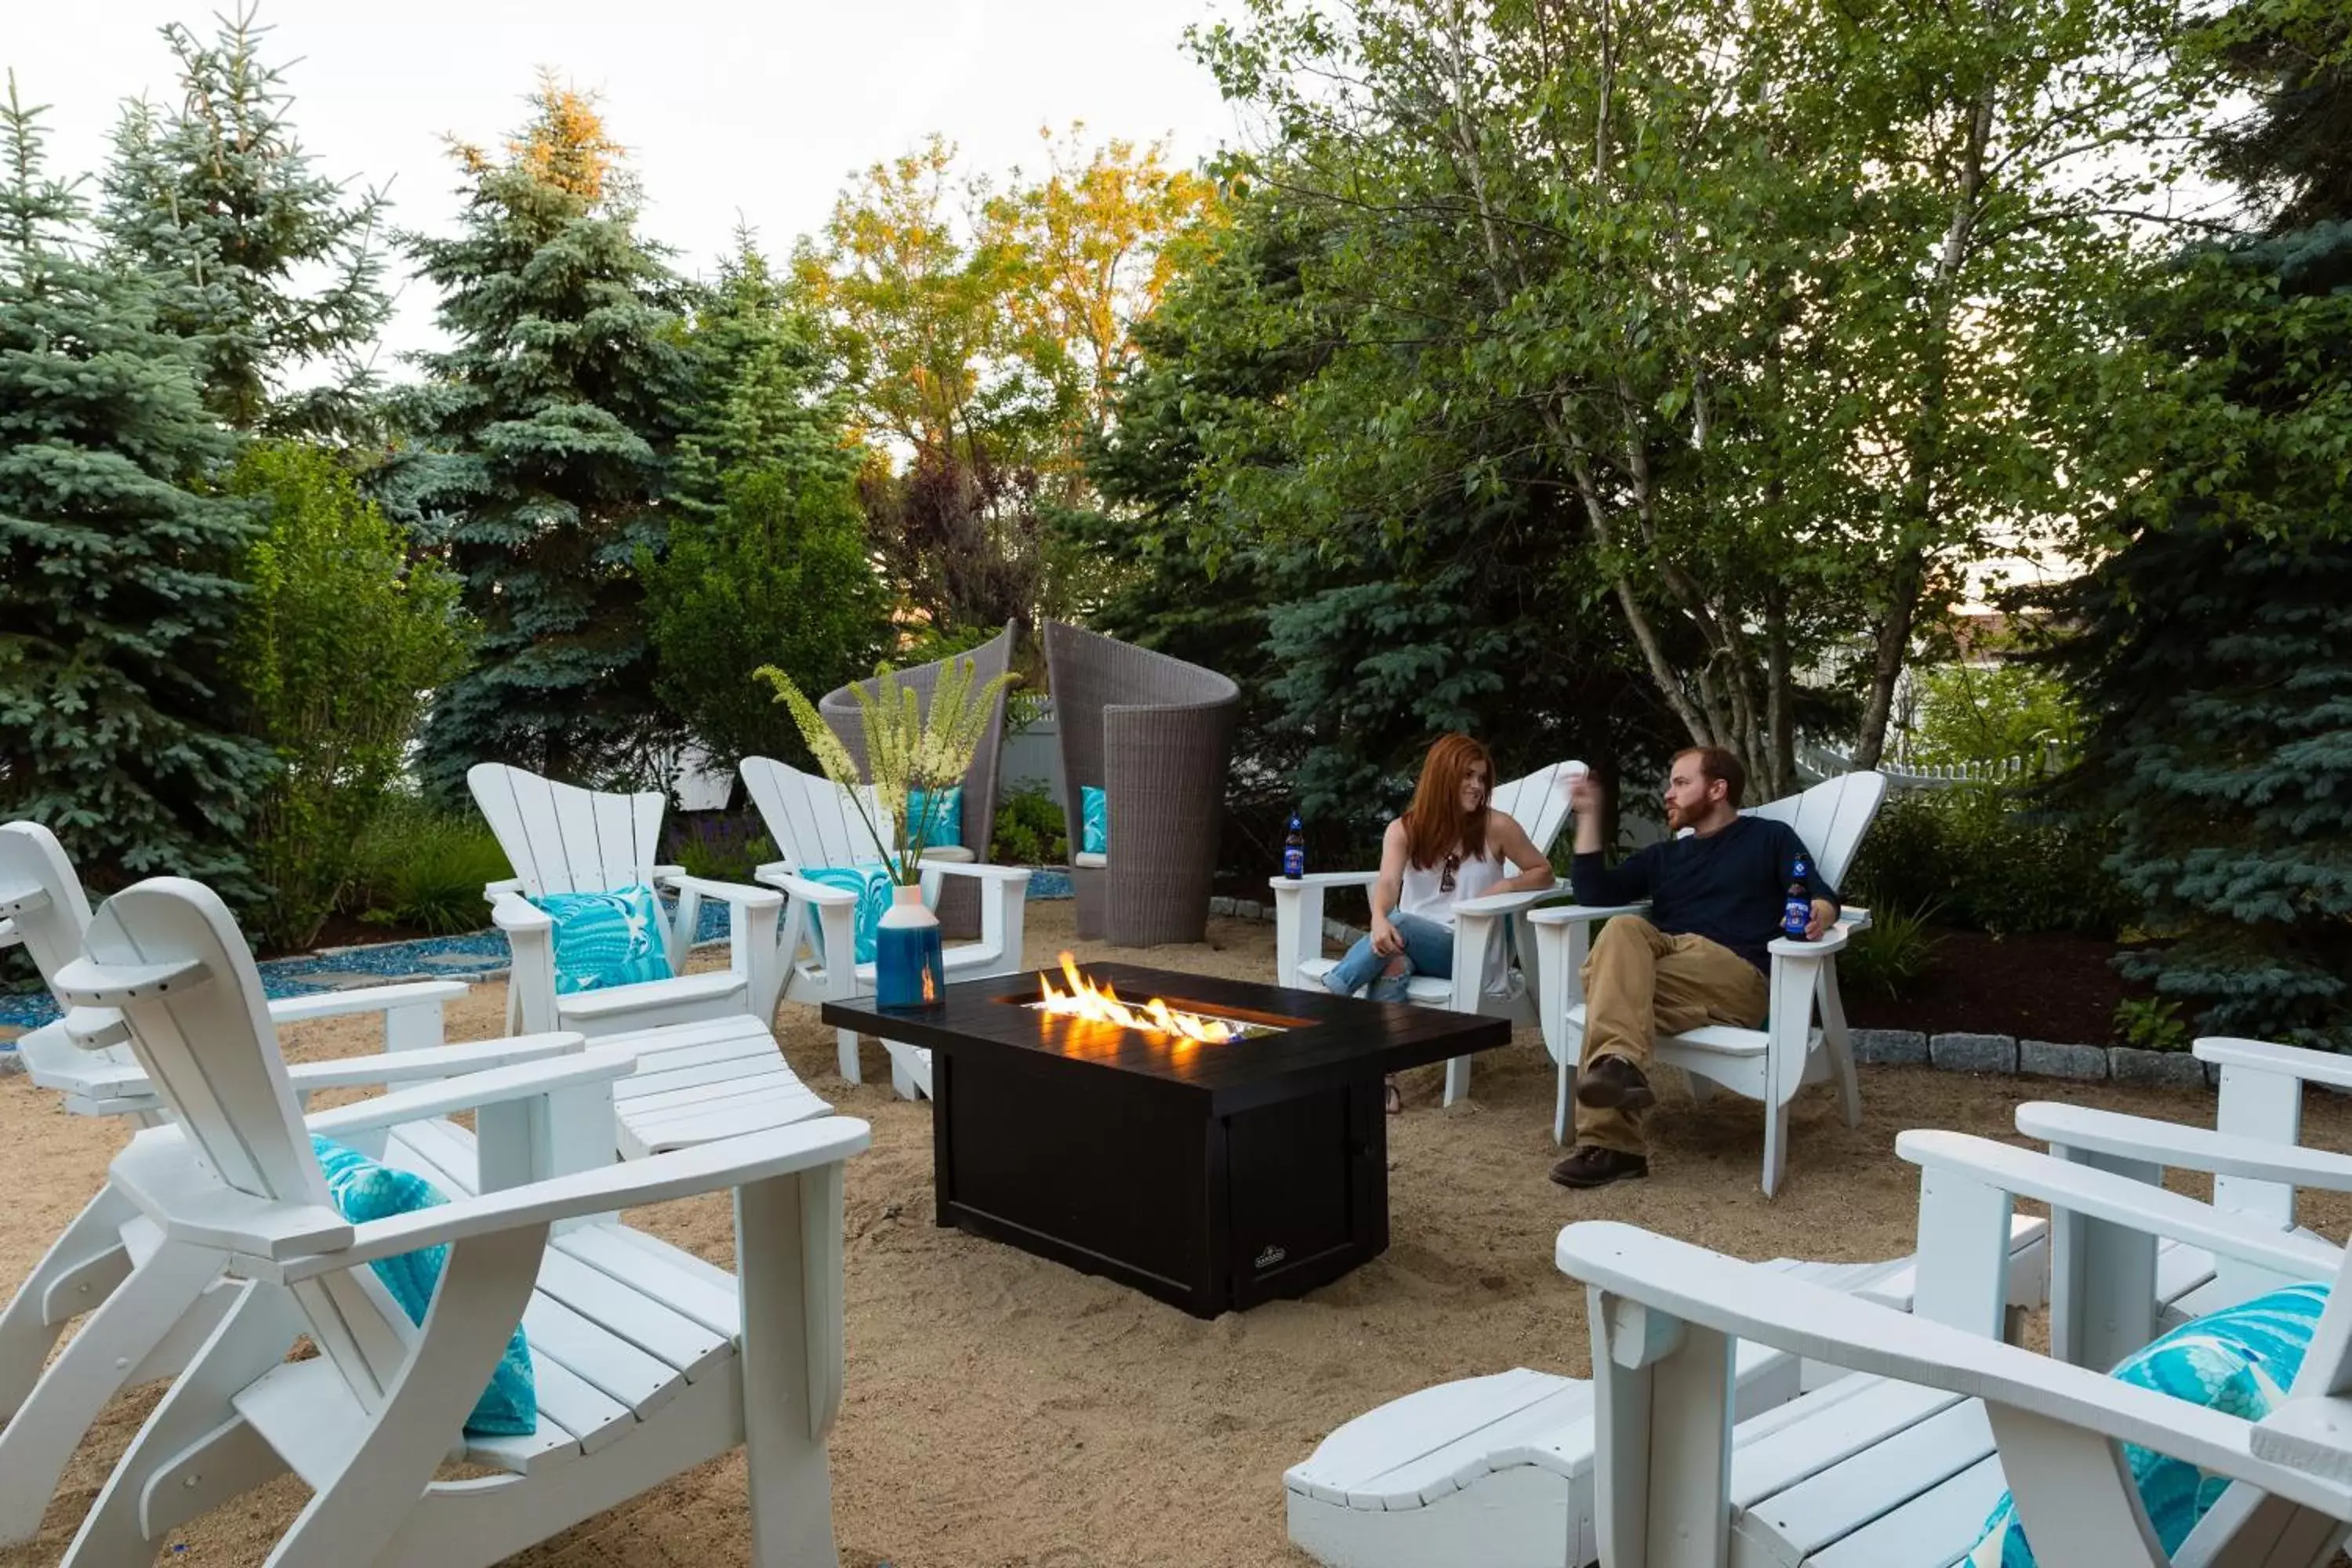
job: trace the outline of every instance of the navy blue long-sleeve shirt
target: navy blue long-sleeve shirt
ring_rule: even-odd
[[[1769,973],[1768,942],[1783,934],[1780,924],[1796,858],[1804,858],[1808,895],[1839,905],[1839,896],[1818,871],[1812,856],[1791,827],[1780,821],[1742,816],[1713,836],[1687,835],[1645,847],[1612,868],[1599,851],[1573,856],[1570,879],[1579,903],[1601,906],[1651,900],[1647,918],[1663,932],[1696,934],[1721,944]]]

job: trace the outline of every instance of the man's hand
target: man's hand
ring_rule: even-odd
[[[1601,827],[1606,792],[1589,771],[1572,775],[1569,781],[1568,793],[1573,821],[1572,854],[1598,853],[1602,849]]]
[[[1393,957],[1402,953],[1405,944],[1401,935],[1386,916],[1374,914],[1371,924],[1371,937],[1372,948],[1376,954],[1384,957]]]
[[[1809,941],[1818,940],[1827,929],[1835,923],[1839,912],[1837,907],[1828,900],[1814,898],[1811,902],[1811,917],[1806,927],[1805,939]]]

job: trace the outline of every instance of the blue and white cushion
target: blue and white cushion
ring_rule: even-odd
[[[909,790],[908,796],[907,813],[909,826],[919,824],[923,826],[922,845],[927,847],[959,847],[961,842],[961,809],[963,785],[959,783],[931,796],[922,790]],[[924,821],[927,803],[929,813],[929,822]]]
[[[807,880],[856,893],[859,900],[855,907],[854,963],[875,963],[880,919],[892,904],[895,884],[888,867],[878,861],[860,863],[850,867],[803,868],[795,874]],[[825,962],[824,942],[821,918],[811,918],[813,941],[819,962]]]
[[[1108,816],[1106,790],[1097,786],[1081,786],[1082,839],[1080,848],[1082,853],[1108,855]]]
[[[2260,1421],[2282,1404],[2302,1364],[2329,1295],[2325,1282],[2294,1285],[2199,1318],[2160,1337],[2118,1363],[2110,1376],[2246,1420]],[[2122,1452],[2163,1552],[2175,1554],[2199,1521],[2231,1484],[2228,1478],[2128,1443]],[[1968,1568],[2033,1568],[2036,1561],[2009,1495],[2002,1494],[1966,1563]]]
[[[651,887],[641,884],[614,891],[542,894],[529,900],[552,917],[556,989],[560,995],[672,977],[660,927],[662,906]]]
[[[314,1134],[310,1141],[337,1213],[355,1226],[446,1204],[446,1196],[422,1176],[378,1163],[344,1145]],[[497,1368],[465,1424],[465,1431],[484,1436],[527,1436],[535,1432],[538,1423],[533,1370],[524,1328],[518,1322]],[[447,1246],[441,1244],[373,1261],[369,1266],[413,1324],[422,1325],[446,1265]]]

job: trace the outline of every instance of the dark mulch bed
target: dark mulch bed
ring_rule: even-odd
[[[1914,1029],[1927,1032],[1984,1032],[2064,1043],[2111,1044],[2115,1008],[2126,997],[2153,994],[2147,984],[2127,981],[2109,963],[2118,950],[2113,942],[2067,933],[2042,933],[1997,938],[1979,931],[1939,930],[1932,967],[1896,998],[1848,981],[1843,991],[1849,1021],[1853,1026]]]

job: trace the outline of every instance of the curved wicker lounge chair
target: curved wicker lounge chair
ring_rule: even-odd
[[[999,757],[1003,730],[1003,695],[1001,689],[993,699],[991,717],[962,782],[960,849],[937,847],[926,851],[926,858],[975,862],[986,860],[994,820],[999,781]],[[863,721],[852,689],[862,685],[871,696],[878,692],[878,677],[836,689],[819,700],[820,716],[843,742],[862,771],[866,767]],[[982,935],[981,885],[962,878],[951,878],[943,889],[937,912],[945,939],[975,941]],[[1016,626],[1010,621],[996,637],[957,657],[976,661],[975,683],[983,683],[1006,672],[1013,654]],[[918,691],[927,710],[945,659],[895,671],[898,682]]]
[[[1129,947],[1203,940],[1239,689],[1217,672],[1065,624],[1047,621],[1043,632],[1063,760],[1077,935]],[[1083,853],[1082,790],[1088,785],[1105,790],[1108,821],[1108,854]]]

